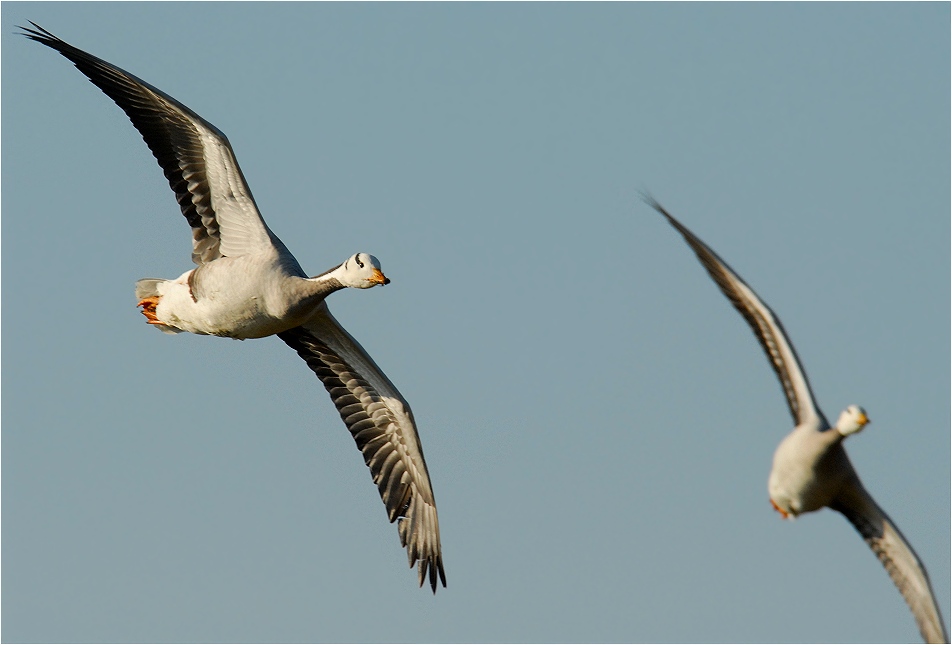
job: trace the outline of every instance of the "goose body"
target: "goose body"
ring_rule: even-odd
[[[842,444],[843,436],[836,431],[818,430],[816,426],[802,425],[797,427],[781,441],[775,452],[768,482],[768,491],[771,503],[784,517],[793,517],[820,509],[831,504],[837,491],[850,481],[858,479]]]
[[[796,427],[777,446],[768,480],[770,503],[786,519],[828,507],[837,511],[853,524],[881,562],[910,608],[924,640],[931,643],[948,643],[949,638],[925,568],[910,545],[890,519],[867,492],[849,459],[843,444],[845,438],[861,431],[870,422],[865,411],[857,405],[850,405],[840,415],[835,425],[831,426],[818,407],[804,371],[781,323],[772,311],[742,279],[709,247],[653,199],[645,196],[646,202],[665,217],[694,251],[701,263],[724,294],[748,323],[765,352],[783,388]]]
[[[288,249],[267,226],[259,212],[227,138],[220,130],[167,94],[126,71],[73,46],[33,23],[33,28],[23,28],[25,36],[59,52],[70,61],[126,113],[158,161],[192,231],[192,259],[197,266],[174,279],[147,278],[137,281],[135,294],[148,323],[169,334],[182,332],[245,339],[277,335],[303,358],[327,390],[369,468],[391,521],[396,523],[411,566],[417,566],[419,585],[428,579],[433,592],[445,579],[435,501],[416,426],[409,405],[362,347],[332,316],[324,299],[343,287],[364,289],[389,283],[375,257],[360,252],[320,275],[308,277]]]
[[[186,272],[174,280],[144,279],[137,282],[136,295],[150,323],[163,331],[174,333],[181,331],[243,339],[267,337],[305,323],[318,311],[318,307],[329,294],[344,287],[336,275],[349,269],[351,263],[361,259],[373,269],[378,269],[379,277],[371,276],[372,286],[389,282],[379,270],[379,261],[366,254],[358,254],[336,269],[316,278],[307,278],[290,256],[284,256],[272,248],[257,253],[235,257],[222,257]]]

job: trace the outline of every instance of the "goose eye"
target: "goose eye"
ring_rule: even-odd
[[[357,257],[356,255],[355,260],[357,264],[360,268],[364,268],[364,263],[361,262],[358,255]]]

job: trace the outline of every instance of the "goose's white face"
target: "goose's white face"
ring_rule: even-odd
[[[345,287],[366,289],[379,285],[389,284],[390,280],[382,273],[379,261],[374,256],[364,253],[357,253],[349,258],[339,269],[336,277]]]
[[[849,405],[841,414],[836,425],[837,430],[844,436],[847,436],[859,432],[870,422],[864,409],[856,405]]]

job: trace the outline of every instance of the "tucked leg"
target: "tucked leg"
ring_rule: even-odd
[[[160,325],[165,324],[159,321],[156,315],[156,308],[159,303],[160,296],[153,296],[144,298],[138,302],[137,306],[143,308],[141,313],[147,318],[147,323],[152,324]]]
[[[777,504],[772,498],[770,501],[774,509],[782,515],[783,519],[789,519],[789,514],[777,505]]]

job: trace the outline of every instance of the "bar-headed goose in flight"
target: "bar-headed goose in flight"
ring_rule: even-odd
[[[852,465],[842,444],[844,438],[862,430],[869,421],[863,409],[855,405],[848,406],[841,414],[835,426],[830,425],[816,404],[803,368],[779,320],[746,283],[703,242],[665,210],[657,201],[645,194],[645,201],[664,216],[685,239],[715,282],[752,328],[781,383],[795,424],[793,431],[776,448],[768,483],[771,505],[787,519],[827,506],[843,514],[856,528],[882,563],[910,607],[926,642],[947,643],[948,636],[926,571],[910,545],[889,518],[866,491]]]
[[[24,28],[24,35],[61,53],[122,109],[145,140],[165,174],[192,231],[192,259],[198,266],[173,280],[145,279],[136,282],[136,296],[149,324],[167,333],[187,332],[243,339],[277,335],[304,359],[324,385],[363,455],[392,522],[396,521],[402,545],[406,547],[411,568],[416,564],[420,586],[427,578],[435,593],[438,579],[445,585],[437,512],[425,460],[411,410],[403,397],[360,345],[331,315],[324,298],[345,286],[363,289],[388,283],[375,257],[357,252],[340,265],[317,276],[308,278],[294,257],[263,221],[225,134],[191,110],[163,92],[119,68],[66,43],[32,22],[34,29]]]

